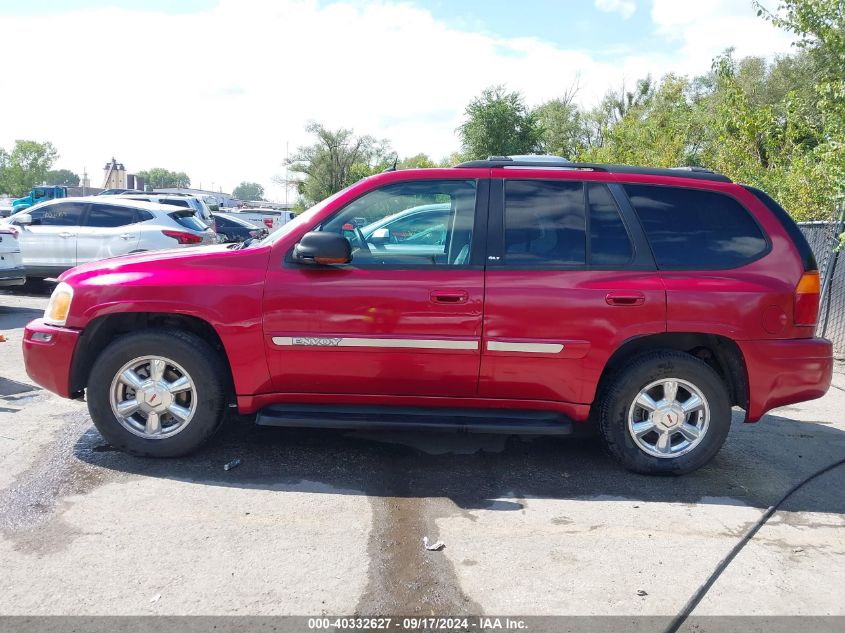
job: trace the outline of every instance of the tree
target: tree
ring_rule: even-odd
[[[529,111],[520,92],[507,92],[503,85],[486,88],[480,96],[472,100],[465,110],[466,121],[458,128],[463,153],[467,159],[483,159],[493,155],[514,155],[535,153],[541,146],[541,130],[536,112]]]
[[[232,195],[236,198],[243,200],[263,200],[264,193],[264,189],[262,185],[258,183],[244,181],[234,188]]]
[[[838,183],[838,195],[845,193],[845,10],[841,0],[781,0],[776,12],[772,13],[755,0],[758,13],[778,26],[793,32],[799,37],[797,45],[813,62],[813,76],[816,81],[817,108],[823,129],[823,139],[814,150],[809,162],[826,182],[820,184]]]
[[[535,110],[538,124],[541,130],[540,141],[540,148],[543,154],[548,154],[568,158],[576,157],[584,148],[584,133],[585,117],[569,95],[544,103]]]
[[[29,191],[33,186],[43,183],[46,178],[48,171],[57,158],[57,151],[50,142],[39,142],[28,140],[17,140],[14,147],[10,153],[0,148],[0,191],[15,195],[22,195]]]
[[[80,179],[78,175],[67,169],[60,169],[58,170],[51,170],[47,172],[45,180],[47,185],[62,186],[75,187],[79,185]]]
[[[175,172],[162,168],[155,167],[148,170],[140,171],[137,175],[143,178],[146,184],[153,188],[185,188],[190,187],[191,180],[185,172]]]
[[[438,166],[427,154],[421,153],[416,155],[402,159],[397,164],[397,169],[413,169],[432,168]]]
[[[291,171],[298,175],[297,189],[302,199],[301,206],[307,207],[320,201],[362,178],[382,170],[387,166],[388,159],[391,155],[387,141],[379,141],[368,135],[357,137],[351,129],[330,130],[313,121],[306,126],[306,131],[315,136],[316,140],[313,144],[299,147],[288,162]],[[275,177],[274,181],[282,185],[285,181],[281,177]]]

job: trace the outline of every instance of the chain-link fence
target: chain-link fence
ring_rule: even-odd
[[[845,256],[839,250],[840,235],[844,230],[842,211],[838,209],[829,221],[800,223],[799,225],[815,254],[821,275],[822,291],[818,331],[819,335],[829,339],[833,342],[834,353],[837,358],[845,358]]]

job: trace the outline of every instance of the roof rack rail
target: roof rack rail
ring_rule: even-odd
[[[730,183],[734,181],[724,175],[702,167],[682,167],[664,168],[646,167],[612,164],[570,162],[564,158],[546,157],[520,157],[514,158],[506,156],[491,156],[487,159],[470,161],[458,164],[456,168],[483,168],[506,167],[524,168],[528,167],[582,170],[610,173],[676,177]]]

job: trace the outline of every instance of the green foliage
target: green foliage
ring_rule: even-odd
[[[11,152],[7,152],[0,147],[0,191],[16,196],[23,196],[34,186],[42,184],[46,179],[48,171],[55,161],[58,155],[56,150],[50,142],[39,142],[28,140],[17,140]]]
[[[79,176],[70,170],[66,169],[60,169],[58,170],[51,170],[47,172],[45,180],[47,185],[74,187],[79,186],[80,179]]]
[[[185,172],[175,172],[162,168],[156,167],[148,170],[140,171],[137,175],[144,178],[145,184],[152,188],[185,188],[190,187],[191,180]]]
[[[504,86],[500,85],[487,88],[465,108],[466,121],[458,128],[463,153],[467,159],[483,159],[493,155],[513,155],[534,153],[540,149],[542,132],[536,113],[528,109],[524,102],[522,95],[518,92],[507,92]]]
[[[264,189],[262,185],[258,183],[244,181],[234,188],[232,195],[241,200],[263,200],[264,193]]]
[[[634,92],[611,92],[587,119],[592,124],[592,130],[588,130],[579,159],[594,162],[638,164],[661,167],[699,164],[704,130],[696,108],[697,98],[694,85],[684,77],[669,75],[657,84],[649,78],[639,81]]]
[[[423,153],[421,153],[416,155],[402,159],[397,164],[397,169],[410,169],[433,168],[438,166],[429,156]]]

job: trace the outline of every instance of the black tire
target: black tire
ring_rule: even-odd
[[[227,374],[223,359],[209,344],[196,335],[180,330],[144,330],[122,336],[108,345],[95,361],[88,380],[87,395],[89,413],[96,427],[106,441],[113,446],[133,455],[156,457],[176,457],[190,453],[207,441],[219,428],[225,415]],[[159,355],[180,364],[193,380],[197,393],[195,414],[183,429],[174,435],[161,439],[149,439],[134,434],[121,425],[112,410],[110,402],[111,384],[118,371],[129,361],[147,355]]]
[[[726,386],[718,374],[702,360],[685,353],[669,350],[662,350],[647,353],[635,358],[610,377],[597,402],[599,428],[606,447],[610,454],[629,470],[644,474],[680,475],[692,472],[705,465],[718,453],[728,434],[731,423],[731,403]],[[628,418],[629,410],[640,391],[652,382],[668,378],[676,378],[687,381],[699,389],[706,399],[710,412],[708,428],[698,444],[688,452],[676,457],[658,457],[648,454],[636,444],[628,428]]]

